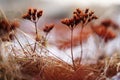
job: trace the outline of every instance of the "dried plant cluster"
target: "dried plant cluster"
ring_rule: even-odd
[[[45,32],[46,35],[45,36],[41,36],[39,32],[38,31],[38,25],[37,24],[40,17],[42,16],[43,12],[44,11],[40,10],[38,12],[38,10],[34,8],[35,9],[28,9],[27,13],[22,16],[23,19],[25,19],[29,20],[34,23],[36,32],[36,35],[35,40],[36,40],[33,51],[34,53],[36,49],[37,42],[41,43],[43,46],[46,46],[46,38],[49,32],[53,29],[54,25],[55,24],[45,25],[45,29],[44,27],[43,32]]]
[[[108,19],[103,21],[102,21],[100,25],[96,26],[92,26],[92,28],[93,32],[94,32],[100,37],[105,41],[103,42],[108,42],[108,41],[113,39],[117,36],[115,32],[115,30],[117,30],[119,28],[117,24],[116,24],[112,21]],[[110,29],[111,27],[112,29],[113,30]]]
[[[2,41],[4,41],[13,40],[14,34],[16,33],[13,33],[17,30],[15,29],[19,27],[19,23],[16,21],[10,22],[4,19],[2,20],[0,20],[0,37]]]
[[[89,11],[89,9],[84,10],[86,11],[82,11],[79,9],[75,9],[77,10],[73,12],[73,17],[69,19],[70,18],[63,19],[61,22],[66,25],[71,29],[73,29],[75,27],[79,24],[80,24],[80,23],[85,25],[91,21],[95,19],[97,19],[97,17],[95,16],[93,11]]]
[[[38,21],[43,14],[43,10],[32,9],[28,9],[27,13],[22,16],[22,18],[30,21],[34,23],[35,29],[35,36],[34,41],[35,43],[33,47],[32,45],[34,44],[29,43],[29,40],[27,40],[28,44],[27,46],[22,44],[16,34],[17,28],[19,28],[19,23],[20,22],[16,21],[11,22],[5,19],[1,20],[0,21],[0,49],[0,80],[105,80],[115,75],[119,72],[120,72],[119,63],[120,59],[118,53],[117,55],[112,57],[112,59],[110,58],[106,58],[102,60],[98,58],[98,62],[95,64],[84,64],[86,65],[81,64],[83,51],[82,48],[82,42],[80,41],[81,49],[80,57],[78,61],[74,60],[73,51],[73,33],[75,27],[76,29],[76,26],[80,27],[80,35],[83,34],[83,29],[86,25],[92,21],[97,19],[97,18],[94,14],[94,12],[87,9],[83,10],[77,9],[73,12],[73,14],[72,18],[68,18],[61,20],[61,23],[64,24],[70,29],[71,33],[71,39],[70,43],[71,47],[71,55],[72,65],[67,63],[61,59],[54,55],[54,57],[46,55],[43,56],[41,53],[48,54],[52,54],[53,56],[53,53],[46,48],[47,37],[50,32],[54,27],[56,25],[52,24],[46,25],[45,26],[42,31],[46,34],[45,35],[41,35],[38,29]],[[107,41],[116,37],[117,36],[113,32],[108,29],[109,27],[113,26],[114,30],[115,29],[119,27],[112,22],[113,21],[107,20],[109,21],[105,21],[101,22],[100,26],[96,27],[95,26],[91,26],[91,30],[92,29],[94,33],[103,38]],[[16,47],[14,42],[9,46],[7,48],[2,45],[6,41],[10,42],[10,40],[16,40],[19,44],[21,48],[22,49],[20,49]],[[82,37],[80,36],[78,40],[81,40],[82,40]],[[18,56],[17,54],[23,54]],[[24,33],[26,35],[30,35],[25,33]],[[4,48],[5,50],[1,49]],[[77,64],[78,62],[79,61],[79,64]]]
[[[68,18],[61,20],[61,24],[62,23],[69,27],[71,31],[71,57],[73,65],[74,70],[76,70],[75,61],[74,63],[73,49],[73,31],[75,27],[79,24],[83,25],[80,27],[82,27],[80,35],[81,33],[82,35],[82,31],[84,27],[84,26],[93,20],[97,19],[97,17],[95,16],[93,11],[89,11],[89,9],[87,9],[84,11],[83,11],[79,9],[75,9],[77,10],[73,12],[73,17],[72,18]],[[80,42],[81,46],[81,54],[79,62],[79,65],[82,59],[83,50],[82,49],[82,42]],[[83,37],[80,37],[81,41],[82,39],[81,38]]]

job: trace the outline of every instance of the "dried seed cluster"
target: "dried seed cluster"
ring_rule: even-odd
[[[0,38],[4,41],[12,40],[14,35],[15,34],[11,32],[14,31],[15,31],[17,27],[18,28],[19,27],[19,23],[16,21],[10,22],[6,20],[0,20]]]
[[[86,24],[95,19],[97,19],[97,17],[95,16],[93,11],[89,11],[89,9],[84,10],[86,11],[81,11],[80,9],[76,9],[73,13],[73,17],[71,18],[67,18],[62,20],[61,23],[62,23],[70,27],[71,30],[73,28],[80,23]]]
[[[119,27],[120,26],[116,24],[116,23],[109,19],[105,19],[107,20],[103,20],[101,23],[101,25],[105,26],[107,28],[112,27],[114,29],[118,29]]]
[[[45,28],[42,30],[46,33],[48,33],[54,28],[54,24],[49,24],[51,25],[45,25]]]
[[[33,21],[35,21],[39,19],[42,15],[43,11],[41,10],[37,11],[37,9],[30,9],[32,8],[28,9],[27,13],[22,16],[23,19],[27,19]]]

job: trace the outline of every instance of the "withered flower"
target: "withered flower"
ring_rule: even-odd
[[[108,27],[112,27],[114,29],[118,29],[119,27],[120,26],[113,21],[109,19],[105,19],[107,20],[103,20],[101,23],[101,25],[102,25],[108,28]]]
[[[37,12],[37,16],[39,19],[42,15],[43,11],[41,10]]]
[[[72,49],[73,45],[73,31],[75,27],[79,24],[82,24],[81,33],[82,35],[82,31],[85,25],[92,21],[93,20],[98,18],[94,15],[93,16],[94,12],[92,10],[90,13],[89,9],[87,9],[84,11],[83,11],[78,8],[79,9],[76,9],[73,13],[73,14],[72,18],[66,18],[62,20],[61,19],[61,23],[67,26],[68,26],[71,31],[71,57],[74,70],[76,70],[76,66],[74,62],[73,51],[73,47]],[[82,51],[83,53],[82,48],[82,42],[80,42],[81,46],[81,55],[82,55]],[[81,56],[79,62],[80,63],[82,58],[83,57]],[[82,36],[80,39],[82,40]]]
[[[32,20],[31,19],[31,15],[29,14],[25,14],[21,17],[24,19]]]
[[[89,9],[86,9],[85,12],[81,11],[79,8],[77,9],[73,12],[73,17],[72,18],[68,18],[61,20],[61,24],[62,23],[66,25],[70,28],[74,28],[76,26],[81,23],[86,24],[95,19],[97,19],[97,18],[94,14],[93,16],[94,12],[93,11],[89,11]]]
[[[20,26],[19,22],[17,21],[13,21],[11,24],[11,25],[10,29],[13,30],[14,30]]]
[[[30,9],[32,8],[28,9],[28,12],[21,17],[24,19],[25,19],[29,20],[33,22],[36,22],[42,15],[43,11],[41,10],[38,11],[38,10],[34,8],[35,9]]]
[[[6,20],[1,20],[0,23],[0,37],[2,41],[7,41],[12,40],[14,39],[10,37],[13,36],[15,36],[13,35],[16,34],[11,32],[13,31],[17,30],[15,29],[19,27],[19,23],[17,21],[13,22],[10,22]]]
[[[51,24],[49,25],[45,25],[45,28],[42,30],[47,33],[48,33],[53,29],[54,25],[55,24]]]
[[[92,11],[90,13],[89,11],[89,16],[91,16],[95,13]]]
[[[28,14],[31,15],[32,15],[32,9],[30,9],[32,8],[28,9]]]
[[[8,21],[4,20],[1,20],[0,23],[0,36],[3,36],[9,32],[10,32],[10,23],[9,25]]]
[[[89,9],[87,8],[85,11],[85,13],[88,13]]]
[[[35,32],[36,30],[35,34],[36,32],[36,36],[35,40],[38,41],[40,40],[40,37],[38,35],[37,23],[39,19],[42,15],[43,11],[42,13],[42,10],[38,11],[38,10],[34,8],[35,9],[29,9],[27,13],[27,15],[26,13],[23,17],[23,19],[31,20],[30,21],[34,23],[35,27]],[[34,53],[36,49],[36,44],[38,43],[35,42],[33,53]]]

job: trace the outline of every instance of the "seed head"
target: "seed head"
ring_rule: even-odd
[[[9,28],[12,30],[14,30],[20,26],[18,25],[20,25],[18,21],[15,21],[11,23],[11,27]]]
[[[32,20],[31,19],[31,15],[27,14],[25,14],[21,17],[24,19]]]
[[[94,13],[92,10],[89,14],[89,16],[92,16]]]
[[[32,9],[30,7],[28,10],[28,14],[31,15],[32,15]]]
[[[18,22],[17,21],[13,22],[12,22],[5,20],[1,20],[0,23],[0,39],[1,37],[2,41],[6,41],[13,40],[13,38],[11,37],[13,37],[15,33],[12,33],[14,29],[15,31],[18,26],[19,28]]]
[[[45,25],[45,28],[42,30],[47,33],[48,33],[54,28],[54,24],[49,24],[51,25]]]
[[[87,8],[85,11],[85,13],[88,13],[89,9]]]
[[[42,15],[43,11],[41,10],[37,12],[37,16],[39,19]]]

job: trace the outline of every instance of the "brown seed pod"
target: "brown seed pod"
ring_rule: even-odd
[[[49,25],[45,25],[45,28],[42,30],[47,33],[48,33],[53,29],[54,25],[55,24],[51,24]]]
[[[20,26],[19,22],[17,21],[15,21],[11,23],[11,25],[10,30],[14,30]]]
[[[85,13],[88,13],[89,9],[87,8],[85,11]]]
[[[30,7],[28,10],[28,14],[31,15],[32,15],[32,9]]]
[[[36,14],[37,13],[37,9],[33,9],[33,13]]]
[[[94,13],[92,10],[89,14],[89,16],[92,16]]]
[[[37,12],[37,17],[40,18],[42,16],[43,12],[42,10],[41,10]]]
[[[25,14],[21,17],[24,19],[32,20],[31,19],[31,15],[27,14]]]

